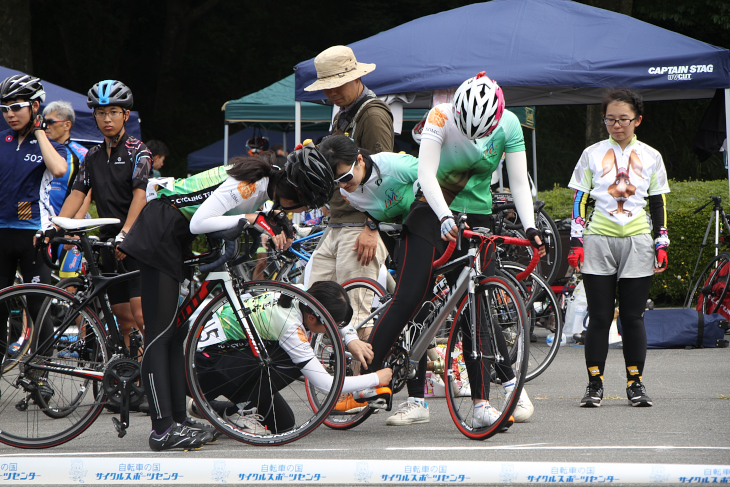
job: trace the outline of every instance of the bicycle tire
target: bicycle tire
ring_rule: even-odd
[[[379,298],[383,297],[386,293],[384,289],[377,281],[367,278],[354,278],[343,283],[343,287],[348,293],[353,310],[353,317],[350,323],[357,329],[372,324],[377,320],[377,316],[370,319],[365,319],[380,306]],[[345,430],[353,428],[363,423],[373,413],[373,409],[363,405],[361,409],[349,413],[345,411],[335,411],[325,419],[324,424],[333,429]],[[318,340],[313,342],[313,346],[316,355],[323,356],[329,344],[318,336]],[[352,360],[348,360],[346,366],[346,375],[355,375],[355,367],[359,367],[359,362]],[[357,303],[370,303],[363,306],[357,306]],[[364,310],[371,310],[363,316]],[[344,394],[339,400],[346,400]]]
[[[333,342],[326,369],[333,381],[329,392],[322,392],[311,387],[296,367],[291,368],[291,360],[283,349],[267,346],[267,350],[272,349],[269,360],[257,365],[263,378],[257,382],[261,394],[265,394],[276,411],[278,398],[284,399],[291,411],[293,426],[285,431],[280,431],[277,423],[272,425],[271,434],[253,434],[244,430],[231,418],[210,404],[222,395],[238,404],[252,399],[250,395],[257,392],[242,389],[243,385],[234,383],[243,374],[242,367],[250,368],[251,358],[243,355],[249,344],[239,341],[225,347],[204,343],[211,343],[216,324],[229,312],[228,296],[224,293],[213,298],[200,314],[189,332],[185,350],[187,379],[191,394],[199,410],[208,421],[225,434],[242,442],[254,445],[276,446],[289,443],[305,436],[321,424],[335,406],[344,382],[345,370],[344,350],[337,327],[325,309],[313,298],[295,286],[274,281],[251,281],[240,284],[238,291],[241,296],[261,297],[271,293],[276,302],[259,308],[258,313],[271,313],[261,318],[270,323],[274,313],[288,313],[282,309],[290,309],[290,313],[299,313],[298,303],[311,309],[324,326],[324,334]],[[227,374],[234,379],[214,384],[210,378]],[[291,298],[293,304],[287,308],[277,305],[282,298]],[[217,353],[216,369],[213,374],[208,358]],[[311,390],[315,391],[317,408],[312,407]],[[288,384],[284,386],[272,386],[274,381],[283,381]],[[276,367],[287,368],[288,378]],[[232,326],[240,326],[234,317],[230,322]],[[263,392],[269,384],[268,392]]]
[[[86,306],[79,308],[77,312],[71,311],[76,302],[72,295],[53,286],[38,284],[26,284],[12,287],[0,292],[0,321],[7,319],[14,309],[27,308],[36,329],[32,350],[40,349],[35,355],[27,354],[14,369],[0,377],[0,442],[19,448],[45,448],[59,445],[73,439],[89,427],[103,410],[104,393],[89,393],[89,381],[100,382],[105,363],[109,360],[104,329],[92,309]],[[47,326],[56,326],[61,315],[75,322],[75,316],[81,317],[82,322],[69,327],[64,335],[59,335],[47,343],[39,343],[38,332],[41,322]],[[58,351],[79,350],[79,358],[58,358]],[[76,340],[70,341],[68,337],[74,327],[77,333]],[[33,363],[53,366],[45,369],[32,368]],[[63,369],[75,374],[65,373]]]
[[[528,315],[528,337],[530,342],[527,373],[525,379],[525,383],[537,377],[545,371],[556,357],[560,347],[560,340],[547,340],[549,333],[559,337],[563,332],[564,323],[559,300],[545,280],[537,274],[531,274],[523,281],[517,281],[516,275],[526,269],[522,265],[510,262],[502,262],[498,271],[518,289],[523,292],[523,299],[527,305],[532,298],[532,305],[526,308]],[[535,299],[531,297],[536,293]]]
[[[8,315],[0,343],[0,349],[2,349],[2,364],[0,367],[0,376],[8,372],[18,365],[29,351],[34,335],[34,331],[33,321],[26,318],[31,314],[27,309],[27,302],[22,309],[19,307],[15,309],[13,313]],[[19,348],[12,353],[10,347],[17,343]]]
[[[730,280],[728,273],[730,266],[730,253],[722,252],[712,259],[704,268],[695,282],[685,302],[685,307],[692,308],[707,314],[717,313],[722,306],[723,301],[727,293]]]
[[[446,354],[446,397],[450,414],[458,430],[470,439],[484,440],[503,430],[508,423],[521,394],[527,369],[527,353],[529,345],[525,331],[526,312],[520,294],[508,281],[496,276],[481,279],[475,293],[477,323],[476,328],[479,340],[478,353],[482,356],[478,363],[484,382],[489,381],[489,387],[484,384],[484,391],[491,406],[499,412],[499,417],[490,425],[479,427],[473,425],[473,408],[472,395],[481,396],[475,389],[480,387],[474,377],[470,377],[466,367],[465,353],[461,347],[471,347],[471,312],[467,294],[457,309],[457,314],[449,336]],[[515,328],[514,346],[516,350],[514,362],[508,355],[498,358],[494,351],[495,325],[500,332],[506,328]],[[509,375],[507,369],[511,369],[515,378],[515,387],[510,394],[505,395],[501,380]],[[488,324],[483,326],[488,317]]]

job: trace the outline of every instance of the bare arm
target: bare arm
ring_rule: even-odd
[[[92,198],[92,190],[89,191],[84,200],[80,208],[76,213],[74,217],[76,219],[84,219],[88,211]]]
[[[136,188],[133,191],[133,197],[122,231],[125,232],[129,232],[129,231],[144,207],[146,203],[146,192],[144,189]]]
[[[66,198],[58,216],[70,218],[74,218],[77,213],[84,203],[87,195],[81,191],[77,190],[72,190],[71,194]]]
[[[45,165],[54,178],[62,177],[66,172],[68,167],[67,161],[58,153],[49,140],[46,134],[43,130],[36,130],[35,135],[42,154]]]

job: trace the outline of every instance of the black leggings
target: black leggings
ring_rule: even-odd
[[[585,342],[585,359],[587,368],[598,367],[602,376],[604,371],[608,348],[609,333],[614,314],[616,288],[618,287],[619,312],[622,328],[623,353],[626,366],[636,366],[642,374],[646,357],[647,343],[643,317],[652,282],[653,276],[638,278],[624,278],[617,281],[617,275],[608,276],[583,274],[584,283],[590,320],[586,331]]]
[[[184,367],[184,353],[183,349],[187,328],[183,327],[177,328],[176,323],[180,285],[178,281],[152,267],[139,262],[142,297],[142,307],[145,324],[145,347],[141,369],[146,393],[150,406],[150,415],[154,426],[156,420],[172,420],[180,422],[186,418],[186,383]]]
[[[391,303],[374,326],[369,340],[373,347],[374,356],[371,371],[382,369],[384,360],[408,322],[413,319],[422,303],[431,297],[434,284],[433,263],[437,255],[436,249],[433,244],[418,236],[406,231],[398,249],[396,289]],[[410,397],[423,398],[427,357],[420,358],[416,377],[408,381],[408,392]],[[488,399],[488,391],[482,391],[483,387],[478,387],[478,382],[481,375],[479,365],[467,360],[468,373],[476,387],[472,386],[472,393],[475,398]],[[505,356],[509,354],[506,343],[502,334],[497,332],[496,339],[501,353]],[[511,368],[506,368],[500,376],[504,380],[512,379],[514,375]],[[456,326],[466,326],[463,321]]]

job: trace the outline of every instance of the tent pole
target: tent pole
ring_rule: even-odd
[[[301,137],[301,101],[295,101],[295,139],[294,144],[295,146],[302,142]]]
[[[535,188],[535,193],[534,197],[537,197],[538,184],[537,173],[537,169],[536,146],[536,130],[537,129],[533,128],[532,135],[533,160],[533,176]]]
[[[729,144],[730,138],[730,88],[724,89],[725,111],[726,135],[726,152],[723,154],[725,162],[728,163],[728,178],[729,202],[730,200],[730,142]]]
[[[285,153],[289,153],[287,151],[287,145],[286,136],[287,132],[283,132],[282,135],[282,143],[284,150]]]
[[[226,165],[228,160],[228,146],[229,140],[228,142],[229,128],[229,123],[226,121],[224,124],[224,147],[223,164],[221,165]]]

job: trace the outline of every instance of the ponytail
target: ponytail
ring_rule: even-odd
[[[269,190],[268,192],[270,197],[284,198],[295,201],[299,200],[298,194],[288,181],[283,167],[278,166],[275,153],[271,151],[266,151],[254,156],[241,156],[231,159],[230,164],[232,167],[227,170],[227,174],[237,180],[252,183],[264,178],[269,178]]]

